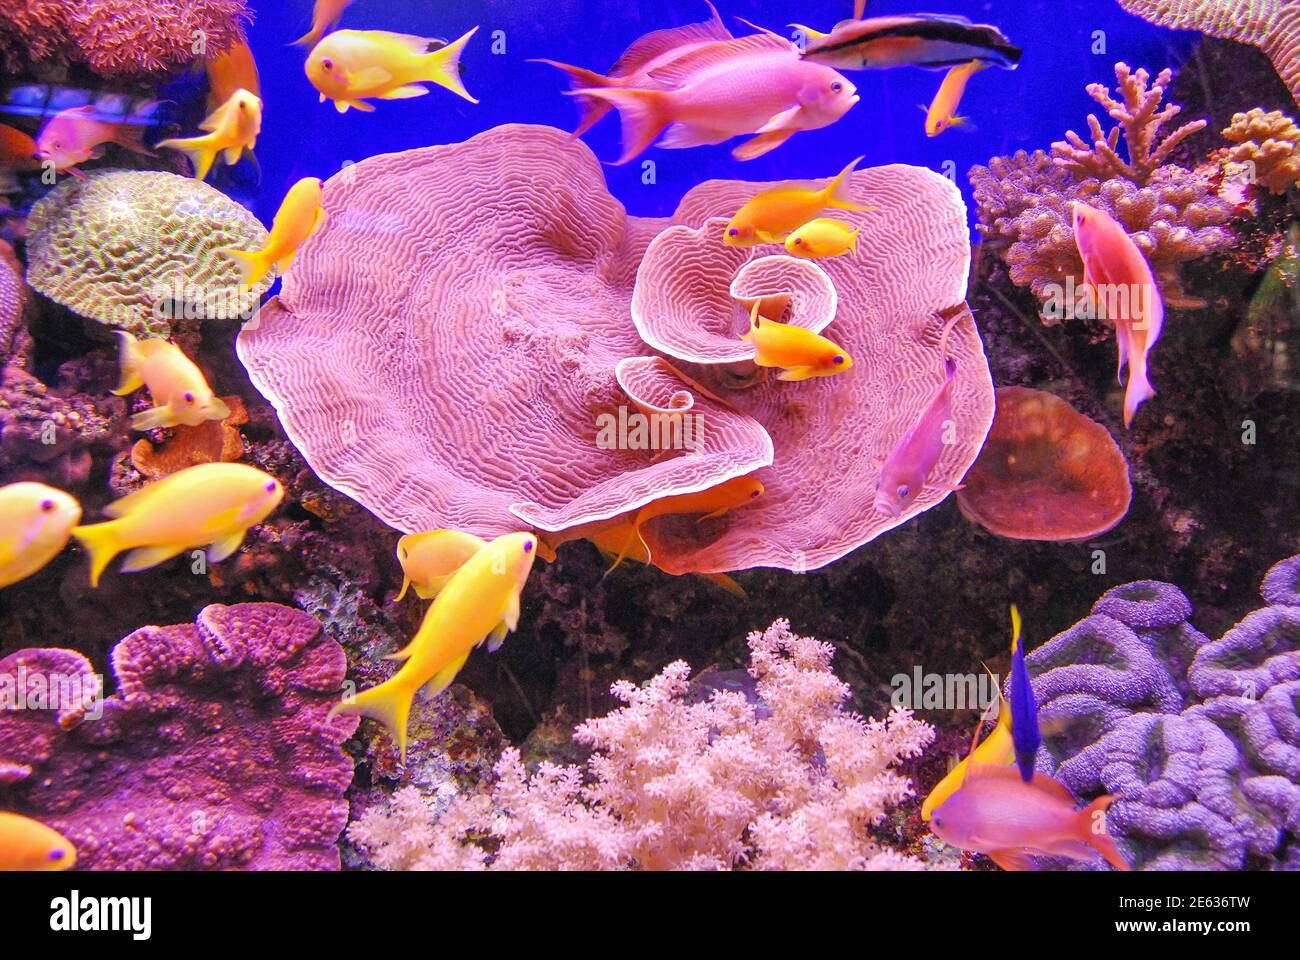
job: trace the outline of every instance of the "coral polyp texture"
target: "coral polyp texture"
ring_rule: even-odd
[[[1126,515],[1132,495],[1127,462],[1107,430],[1050,393],[1022,387],[999,387],[995,420],[980,455],[965,477],[956,498],[964,515],[992,532],[1006,537],[1036,540],[1074,540],[1090,537],[1112,528]]]
[[[24,313],[29,294],[23,279],[21,267],[14,257],[12,247],[0,240],[0,363],[6,362],[15,352],[23,332]]]
[[[1051,153],[1017,151],[1013,156],[997,157],[970,170],[980,232],[1001,250],[1012,280],[1045,300],[1070,277],[1082,285],[1083,270],[1072,228],[1072,203],[1077,200],[1107,212],[1121,224],[1151,264],[1167,297],[1180,294],[1180,265],[1229,247],[1234,236],[1226,225],[1236,212],[1235,202],[1220,196],[1212,172],[1166,162],[1174,147],[1204,126],[1204,120],[1181,125],[1162,137],[1160,130],[1180,113],[1177,105],[1161,103],[1172,72],[1165,69],[1152,82],[1147,71],[1118,63],[1115,68],[1119,97],[1103,84],[1090,84],[1087,90],[1117,123],[1108,133],[1096,117],[1089,115],[1090,142],[1069,130],[1066,141],[1053,143]]]
[[[227,319],[249,315],[274,278],[266,278],[250,288],[241,287],[238,268],[216,252],[225,247],[260,249],[268,233],[253,214],[221,192],[200,181],[162,172],[113,171],[89,174],[85,180],[67,180],[34,205],[28,220],[28,281],[33,288],[84,317],[140,335],[169,333],[174,319],[201,318]]]
[[[199,55],[220,53],[245,40],[245,27],[253,15],[246,0],[13,0],[0,7],[0,64],[11,73],[48,64],[80,64],[107,78],[134,78],[166,72],[192,61]]]
[[[595,751],[584,767],[543,764],[530,775],[513,747],[502,754],[490,796],[457,796],[437,814],[413,787],[399,790],[390,809],[371,809],[349,828],[349,837],[385,869],[825,869],[920,869],[924,864],[882,844],[873,831],[890,809],[912,795],[911,783],[894,769],[901,760],[919,755],[933,737],[933,729],[900,708],[883,720],[867,720],[843,708],[850,692],[830,668],[834,647],[790,632],[788,621],[779,620],[766,630],[748,635],[755,696],[719,687],[706,696],[692,696],[688,665],[675,661],[642,687],[620,681],[612,692],[625,705],[575,729],[575,739]]]
[[[1296,588],[1300,556],[1278,562],[1267,574],[1261,591],[1270,605],[1252,612],[1213,642],[1191,624],[1192,605],[1173,584],[1144,580],[1111,589],[1094,604],[1092,615],[1034,651],[1026,658],[1045,736],[1038,768],[1057,777],[1079,796],[1115,795],[1106,823],[1137,867],[1145,869],[1238,869],[1248,866],[1280,867],[1293,859],[1300,836],[1300,612]]]
[[[340,644],[323,636],[317,620],[300,611],[268,602],[204,607],[194,624],[141,628],[118,643],[110,654],[117,692],[103,700],[93,667],[79,652],[57,649],[23,649],[0,660],[0,674],[13,697],[0,714],[0,805],[52,825],[76,844],[79,866],[93,869],[339,869],[338,837],[348,818],[344,793],[352,779],[352,762],[340,745],[356,728],[356,718],[325,719],[347,672]]]
[[[630,217],[605,190],[599,164],[585,146],[552,128],[509,124],[459,144],[369,158],[326,183],[327,223],[291,269],[281,292],[240,333],[237,349],[255,385],[275,406],[287,433],[322,478],[404,532],[454,526],[488,537],[525,525],[552,532],[621,515],[664,496],[694,492],[756,470],[767,490],[760,500],[720,519],[674,526],[667,518],[653,529],[655,564],[672,573],[724,571],[762,565],[806,569],[826,564],[939,501],[973,461],[992,418],[992,386],[982,348],[963,301],[969,250],[961,198],[947,179],[915,167],[889,167],[853,175],[852,198],[877,208],[863,224],[864,264],[807,264],[782,256],[746,261],[715,238],[714,259],[702,254],[707,221],[729,214],[765,184],[712,181],[687,194],[673,223]],[[747,363],[753,348],[739,340],[746,298],[770,299],[827,331],[863,362],[843,377],[734,390],[730,361]],[[942,310],[962,312],[947,345],[959,368],[954,404],[958,430],[927,490],[903,517],[884,519],[868,511],[880,460],[908,427],[944,374],[938,341]],[[695,442],[672,450],[599,442],[599,424],[628,414],[693,420]],[[714,310],[704,331],[687,332],[680,313],[691,303]],[[830,476],[854,482],[832,498],[821,492]]]
[[[1199,31],[1209,36],[1255,45],[1267,54],[1298,104],[1300,104],[1300,7],[1291,0],[1117,0],[1125,10],[1150,22],[1174,29]]]
[[[1300,183],[1300,129],[1292,119],[1280,111],[1265,112],[1258,107],[1247,112],[1235,114],[1229,127],[1222,131],[1223,137],[1235,145],[1225,150],[1225,158],[1230,162],[1251,164],[1254,180],[1274,193],[1281,194]]]

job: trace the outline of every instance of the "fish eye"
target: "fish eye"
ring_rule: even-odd
[[[54,501],[49,499],[44,499],[40,504],[41,511],[48,512],[54,509],[55,505]]]
[[[326,71],[330,71],[333,69],[334,65],[331,59],[327,57],[322,60],[322,66]]]
[[[801,237],[795,237],[792,242],[796,245],[802,245],[803,241]]]
[[[728,234],[731,236],[738,236],[740,232],[738,228],[733,227],[729,229]]]
[[[901,484],[897,490],[897,494],[900,499],[905,499],[909,494],[909,486],[906,484]]]
[[[265,488],[267,492],[274,492],[277,485],[276,481],[272,480],[266,484]]]
[[[845,361],[845,357],[842,355],[835,355],[833,358],[833,363],[839,365],[843,364]]]
[[[531,551],[533,547],[533,541],[528,540],[524,542],[523,547],[524,552],[526,553]]]
[[[839,93],[843,88],[843,84],[839,81],[834,81],[831,85],[831,91]]]
[[[943,820],[937,816],[932,817],[935,826],[942,828],[943,824]]]
[[[67,852],[61,848],[55,848],[50,851],[47,858],[51,861],[58,861],[63,859]]]
[[[751,498],[756,498],[760,495],[761,491],[756,489],[751,492]]]
[[[195,398],[193,394],[189,392],[184,394],[184,398],[185,402],[190,404],[194,403]]]

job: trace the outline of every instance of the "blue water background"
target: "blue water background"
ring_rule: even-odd
[[[312,0],[261,0],[249,40],[261,71],[266,121],[258,149],[263,176],[254,211],[269,224],[287,187],[302,176],[330,177],[344,165],[377,154],[461,141],[501,123],[528,122],[574,129],[576,112],[563,74],[528,58],[545,57],[605,71],[634,39],[651,30],[705,20],[709,11],[701,0],[493,0],[479,3],[436,0],[356,0],[344,14],[343,27],[390,30],[452,40],[477,23],[481,28],[463,56],[465,85],[482,103],[473,105],[438,87],[420,99],[375,102],[377,112],[338,114],[331,103],[321,104],[303,69],[304,49],[288,45],[310,26]],[[921,0],[925,12],[960,14],[998,26],[1026,52],[1017,71],[990,68],[972,79],[960,110],[976,124],[975,132],[951,130],[934,139],[925,137],[919,104],[929,104],[943,73],[912,68],[848,73],[863,99],[829,129],[800,133],[771,154],[742,164],[729,156],[737,141],[680,151],[652,148],[630,164],[604,167],[609,189],[634,215],[667,216],[693,184],[712,178],[767,180],[829,176],[860,153],[868,166],[902,161],[954,174],[969,203],[968,168],[995,155],[1046,147],[1070,128],[1085,132],[1087,113],[1100,110],[1084,89],[1088,82],[1114,83],[1113,65],[1121,60],[1156,71],[1185,62],[1196,35],[1161,29],[1128,14],[1113,1],[991,0],[979,4]],[[725,23],[738,35],[753,32],[734,18],[740,16],[782,33],[793,20],[824,30],[852,13],[851,0],[722,0],[717,5]],[[612,112],[583,138],[601,160],[611,162],[619,156],[619,122]],[[868,4],[868,16],[918,12],[906,3],[881,1]],[[654,183],[644,183],[642,160],[655,161]],[[493,54],[493,31],[503,31],[505,52]],[[1106,52],[1093,52],[1100,30]]]

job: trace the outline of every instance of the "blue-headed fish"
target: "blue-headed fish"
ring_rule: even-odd
[[[1022,778],[1027,783],[1032,780],[1036,755],[1041,745],[1041,735],[1035,698],[1027,671],[1023,646],[1020,642],[1021,620],[1017,607],[1013,604],[1010,609],[1013,627],[1011,667],[1009,681],[1010,716],[1016,762]]]

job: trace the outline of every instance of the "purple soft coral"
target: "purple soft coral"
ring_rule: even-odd
[[[193,625],[140,628],[117,644],[111,655],[118,693],[90,710],[9,709],[0,714],[0,805],[40,819],[64,833],[78,847],[79,865],[92,869],[338,869],[337,838],[347,820],[346,791],[353,767],[340,745],[355,729],[356,718],[325,719],[347,668],[341,646],[323,636],[314,617],[270,602],[205,607]],[[29,689],[38,670],[92,681],[91,664],[71,650],[26,650],[0,660],[0,674],[16,675],[23,666]]]

